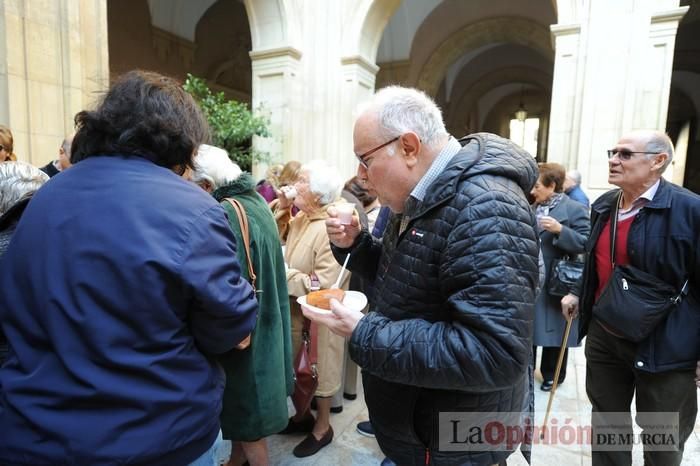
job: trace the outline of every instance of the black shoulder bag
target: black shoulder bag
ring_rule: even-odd
[[[559,297],[565,296],[575,289],[583,272],[584,267],[584,263],[568,256],[563,257],[565,258],[553,260],[551,266],[549,279],[547,285],[547,291],[550,296]]]
[[[632,342],[639,342],[645,339],[667,316],[680,302],[687,293],[688,282],[687,278],[679,292],[659,278],[631,265],[623,266],[615,264],[615,248],[618,211],[622,193],[620,193],[612,210],[610,220],[610,253],[612,268],[612,274],[600,297],[593,307],[593,315],[612,331]]]

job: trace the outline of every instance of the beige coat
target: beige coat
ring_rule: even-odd
[[[330,288],[335,282],[340,272],[341,267],[333,257],[324,221],[328,216],[327,205],[311,214],[300,212],[290,221],[289,209],[277,209],[275,215],[282,240],[285,244],[285,261],[288,266],[287,273],[287,281],[290,298],[292,341],[293,352],[297,352],[301,341],[301,330],[303,323],[303,316],[300,306],[296,301],[297,297],[306,295],[310,290],[310,275],[315,272],[320,282],[321,288]],[[340,388],[344,354],[344,338],[330,332],[326,326],[318,325],[318,361],[319,383],[316,395],[323,397],[333,396]],[[340,286],[344,290],[348,289],[351,273],[346,273]]]

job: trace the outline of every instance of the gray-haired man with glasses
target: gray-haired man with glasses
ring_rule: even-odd
[[[562,311],[566,317],[581,313],[579,339],[586,335],[586,389],[593,408],[592,465],[631,465],[632,434],[631,401],[636,396],[636,421],[642,428],[645,464],[670,466],[681,464],[684,443],[693,429],[697,412],[697,398],[694,380],[696,363],[700,358],[700,250],[697,245],[700,234],[700,196],[663,179],[662,174],[673,159],[673,145],[668,136],[660,131],[636,131],[623,136],[612,149],[608,150],[609,182],[619,188],[603,194],[593,205],[591,211],[591,233],[586,252],[586,264],[579,296],[567,295],[562,300]],[[607,286],[612,286],[613,266],[632,266],[655,277],[658,281],[680,291],[686,279],[689,292],[651,331],[649,335],[639,342],[630,341],[613,328],[610,321],[602,322],[600,311],[594,308]],[[647,413],[677,413],[678,427],[672,431],[651,420]],[[661,438],[651,434],[673,434],[671,451],[660,451],[665,446],[648,440]],[[616,439],[631,439],[611,447],[602,432],[617,434]],[[612,211],[618,210],[615,234],[610,234]],[[634,286],[623,283],[621,288]]]
[[[518,445],[490,445],[480,450],[464,445],[451,449],[443,443],[453,426],[441,414],[487,412],[483,419],[500,417],[503,412],[515,412],[519,428],[522,411],[528,400],[535,290],[538,283],[538,250],[533,214],[525,197],[537,179],[537,167],[532,156],[511,142],[496,135],[481,133],[458,141],[446,132],[439,108],[428,96],[414,89],[391,87],[380,90],[356,121],[353,136],[355,153],[359,160],[358,175],[393,213],[381,242],[360,229],[356,217],[351,225],[342,225],[330,209],[326,225],[337,261],[350,253],[349,269],[375,283],[368,315],[362,315],[333,300],[333,315],[305,314],[339,334],[350,337],[350,356],[362,368],[365,398],[378,443],[385,454],[397,464],[495,464],[504,460]]]

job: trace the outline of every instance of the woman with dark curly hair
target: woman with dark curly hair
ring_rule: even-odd
[[[221,206],[201,189],[181,177],[192,164],[196,148],[209,137],[207,124],[195,102],[175,80],[153,73],[134,70],[115,82],[94,111],[81,111],[76,117],[77,132],[71,149],[74,166],[38,191],[25,211],[0,267],[0,315],[10,347],[9,357],[0,370],[0,464],[81,464],[216,465],[221,435],[219,422],[224,376],[211,355],[226,353],[247,340],[256,322],[257,304],[252,288],[241,276],[234,238]]]

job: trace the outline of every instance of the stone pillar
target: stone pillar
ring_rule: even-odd
[[[57,157],[59,145],[66,134],[72,132],[74,114],[95,102],[96,92],[106,89],[109,77],[106,10],[106,0],[5,0],[0,3],[0,64],[0,122],[11,128],[15,141],[14,150],[19,159],[40,166]]]
[[[248,15],[251,19],[253,83],[252,88],[254,110],[261,104],[270,116],[272,137],[256,139],[256,149],[270,153],[270,161],[326,159],[337,167],[345,180],[356,174],[357,164],[352,154],[352,129],[355,106],[373,94],[378,67],[373,63],[384,27],[399,4],[399,0],[311,0],[294,4],[267,0],[245,0]],[[258,165],[254,170],[255,177],[260,177],[266,166]]]
[[[652,14],[648,35],[653,61],[659,65],[655,72],[647,75],[640,92],[644,106],[639,105],[634,115],[639,115],[639,120],[634,121],[635,126],[643,128],[651,127],[666,130],[668,109],[676,36],[679,23],[689,8],[688,6],[662,11],[658,11]],[[686,150],[676,152],[673,162],[664,173],[665,178],[682,186],[684,178]],[[648,101],[644,100],[647,96],[651,97]],[[649,119],[644,118],[647,114]]]
[[[621,0],[614,2],[602,0],[589,0],[585,8],[581,8],[578,18],[569,18],[573,23],[552,25],[556,49],[549,140],[549,160],[580,169],[583,176],[583,187],[593,198],[608,189],[606,149],[610,148],[623,133],[636,129],[665,129],[672,68],[674,43],[678,23],[688,7],[678,8],[678,0]]]
[[[250,53],[253,77],[252,82],[252,110],[264,114],[269,120],[270,137],[262,138],[255,137],[254,144],[256,150],[267,153],[270,161],[283,163],[296,158],[300,150],[300,131],[302,120],[300,112],[303,112],[301,97],[300,66],[301,52],[291,46],[272,49],[254,51]],[[253,168],[256,179],[263,177],[266,164],[259,164]]]
[[[344,146],[348,148],[347,153],[344,152],[338,160],[338,165],[342,172],[350,177],[356,173],[358,164],[352,152],[352,136],[356,109],[360,103],[368,100],[374,93],[376,75],[379,67],[360,56],[341,58],[343,70],[342,109],[342,118],[340,124],[340,132],[339,137],[345,142]]]

